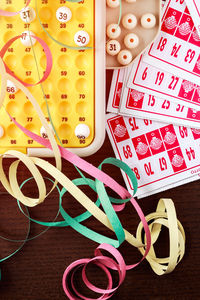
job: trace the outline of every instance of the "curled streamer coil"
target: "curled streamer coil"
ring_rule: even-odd
[[[12,76],[6,73],[4,65],[0,57],[0,72],[4,80],[2,80],[2,89],[6,88],[6,80],[11,80],[18,88],[22,90],[31,102],[36,110],[42,123],[47,131],[49,141],[46,140],[36,135],[23,127],[19,124],[10,116],[15,124],[27,134],[30,135],[40,143],[41,141],[53,150],[57,164],[57,168],[44,160],[36,157],[28,157],[24,154],[14,150],[7,151],[4,155],[10,155],[19,159],[11,164],[9,171],[9,182],[8,180],[2,166],[2,155],[0,162],[0,180],[6,190],[14,197],[27,206],[32,207],[44,201],[48,194],[46,194],[46,188],[43,177],[37,167],[41,168],[47,172],[69,192],[96,218],[108,228],[115,231],[118,241],[110,241],[114,246],[118,247],[125,239],[135,246],[141,246],[133,235],[127,231],[122,227],[121,223],[111,207],[104,185],[97,182],[97,190],[104,209],[108,215],[108,216],[100,209],[65,175],[61,171],[61,156],[78,166],[91,175],[107,184],[110,188],[118,193],[121,199],[132,198],[133,205],[138,212],[145,227],[145,231],[147,234],[149,240],[150,238],[149,230],[143,214],[137,203],[128,192],[110,177],[90,164],[89,164],[66,149],[58,146],[38,103],[26,87]],[[24,163],[31,172],[34,179],[37,185],[39,193],[39,197],[35,199],[26,197],[21,191],[17,179],[17,169],[20,161]],[[114,160],[124,171],[128,173],[132,182],[136,192],[137,189],[135,176],[131,169],[125,164],[120,161]],[[93,240],[102,243],[103,239],[97,233],[95,236],[91,233],[90,235]],[[0,108],[4,100],[0,97]],[[87,228],[83,228],[82,235]],[[102,200],[106,196],[107,201]],[[4,95],[3,90],[1,95]],[[55,189],[55,183],[53,187]]]
[[[50,50],[47,44],[40,38],[34,35],[33,37],[30,33],[29,31],[29,35],[30,41],[32,38],[38,41],[43,48],[45,54],[47,59],[46,69],[45,69],[43,77],[36,83],[34,84],[27,83],[22,81],[16,76],[13,74],[13,70],[10,70],[6,64],[4,63],[5,64],[6,72],[11,75],[25,86],[29,87],[37,85],[43,82],[47,79],[51,72],[52,68],[52,55]],[[0,51],[0,57],[3,59],[6,52],[13,43],[17,40],[24,37],[22,36],[24,35],[19,35],[9,40]]]
[[[80,190],[63,174],[58,169],[42,159],[36,158],[29,158],[25,155],[16,151],[11,150],[6,153],[16,157],[20,160],[14,162],[10,167],[9,174],[10,184],[7,180],[4,173],[2,173],[2,159],[0,160],[1,164],[1,181],[9,193],[26,205],[33,206],[44,201],[46,194],[46,190],[44,180],[39,172],[37,166],[45,170],[55,178],[59,182],[94,216],[107,227],[111,229],[115,228],[115,223],[120,226],[121,224],[114,213],[110,214],[109,218]],[[147,255],[148,259],[152,263],[151,255],[148,257],[148,252],[150,248],[150,236],[148,227],[145,219],[138,205],[133,198],[131,200],[142,220],[142,223],[145,228],[147,239],[147,247],[144,248],[143,242],[138,235],[142,228],[140,224],[137,231],[137,240],[128,232],[122,228],[116,232],[119,242],[109,240],[111,245],[119,246],[123,241],[125,239],[131,244],[139,248],[144,257]],[[16,175],[19,162],[20,161],[24,162],[29,168],[31,170],[37,184],[39,192],[39,198],[35,199],[26,198],[22,193],[18,185]],[[60,155],[68,159],[69,161],[74,162],[85,171],[90,169],[89,174],[100,179],[100,178],[102,174],[100,170],[97,173],[97,169],[84,161],[85,167],[81,166],[82,159],[77,157],[66,149],[61,147],[56,144],[55,150],[56,149]],[[13,80],[17,87],[24,91],[40,115],[42,113],[34,98],[24,86],[9,74],[6,75],[5,68],[0,58],[0,68],[2,76],[2,85],[6,83],[7,78]],[[126,190],[118,185],[113,179],[106,175],[106,179],[101,177],[101,180],[114,190],[118,192],[122,199],[125,198],[132,197]],[[23,130],[28,135],[44,145],[49,147],[52,149],[51,141],[46,140],[38,136],[24,128],[13,119],[13,122]],[[133,185],[137,191],[137,186],[135,178],[131,169],[120,161],[112,159],[111,163],[116,164],[129,174]],[[97,180],[96,188],[103,199],[107,195],[103,183]],[[73,228],[85,235],[88,236],[88,228],[84,233],[83,226],[80,230],[80,224],[73,221],[71,225]],[[94,234],[90,232],[92,235],[92,239],[101,243],[105,241],[105,237],[101,238],[98,234],[94,238]],[[109,200],[105,203],[101,202],[106,212],[111,208]],[[154,242],[156,241],[154,233],[157,224],[151,224],[149,229],[153,232]],[[69,223],[70,217],[63,212],[65,220]],[[164,212],[160,204],[158,205],[161,210],[159,217],[163,216]],[[162,225],[167,226],[167,222],[163,221],[159,226],[160,228],[162,223]],[[172,239],[178,241],[177,234]],[[156,271],[155,266],[153,270],[160,274],[160,271]],[[109,158],[104,162],[110,163]],[[122,204],[129,200],[122,200]],[[2,96],[4,94],[3,89],[1,89]],[[182,258],[184,251],[180,253]],[[167,272],[171,272],[171,267],[167,271]],[[174,223],[176,219],[174,214]],[[183,241],[179,244],[183,245]],[[153,253],[151,249],[151,254]],[[41,119],[43,121],[42,116]]]
[[[137,202],[129,192],[101,170],[104,164],[114,164],[125,172],[129,177],[134,188],[134,195],[137,190],[137,181],[133,171],[123,162],[113,158],[109,158],[103,161],[98,169],[64,148],[58,145],[52,132],[36,100],[28,90],[23,82],[14,76],[2,60],[4,55],[11,43],[21,36],[12,39],[4,46],[0,52],[1,91],[0,98],[0,109],[3,105],[3,101],[5,97],[7,80],[12,81],[27,97],[34,107],[47,133],[49,140],[46,140],[23,127],[9,115],[12,121],[27,135],[42,145],[49,148],[53,151],[56,163],[56,167],[42,159],[35,157],[28,157],[23,153],[13,150],[9,150],[4,154],[18,159],[10,165],[8,173],[8,180],[3,168],[3,159],[4,155],[0,155],[0,180],[6,190],[14,197],[19,200],[19,206],[22,212],[32,221],[47,227],[59,227],[70,226],[83,235],[98,243],[102,243],[95,251],[95,257],[92,259],[81,259],[71,264],[66,270],[63,276],[63,287],[66,294],[70,299],[88,299],[77,290],[74,283],[75,274],[78,269],[82,267],[82,280],[89,289],[102,295],[99,299],[108,299],[113,295],[125,279],[126,271],[134,268],[138,265],[146,258],[156,274],[161,275],[172,272],[176,266],[182,259],[185,251],[185,235],[184,230],[181,224],[177,219],[174,205],[171,199],[160,199],[156,212],[149,215],[145,218],[143,213]],[[27,206],[32,207],[42,203],[48,196],[44,179],[40,173],[39,168],[45,170],[55,181],[50,192],[60,183],[63,187],[62,191],[60,192],[59,211],[64,220],[60,222],[43,222],[31,219],[30,216],[21,209],[20,202]],[[30,170],[38,188],[38,198],[33,198],[26,197],[22,192],[17,180],[17,171],[20,161]],[[123,227],[116,213],[118,211],[122,210],[129,201],[133,205],[141,220],[135,237]],[[108,281],[107,289],[101,289],[93,285],[88,279],[86,275],[86,269],[89,264],[95,264],[104,271]],[[62,205],[62,198],[67,191],[75,197],[78,202],[85,207],[87,212],[73,219],[64,209]],[[144,257],[137,263],[132,265],[126,265],[124,260],[120,253],[116,248],[120,246],[125,240],[138,249]],[[158,239],[163,225],[169,229],[170,244],[169,257],[165,258],[157,258],[154,249],[154,244]],[[97,179],[94,182],[86,177],[72,181],[65,175],[61,172],[62,166],[62,162],[61,157],[62,157]],[[81,224],[82,221],[90,217],[93,216],[99,221],[115,233],[117,239],[113,239],[103,236]],[[40,83],[46,79],[50,73],[52,65],[52,58],[51,53],[47,45],[40,39],[34,36],[40,43],[43,47],[47,58],[47,68],[43,77],[38,83]],[[86,183],[98,194],[99,198],[95,204],[77,187]],[[120,199],[115,199],[108,196],[105,188],[105,184],[120,195]],[[110,270],[117,270],[119,279],[118,285],[114,288],[112,277]],[[9,16],[13,16],[21,12],[7,12],[0,10],[0,15]],[[101,250],[104,250],[111,254],[113,258],[102,255]],[[120,3],[120,13],[118,26],[121,18],[121,0]],[[70,2],[80,2],[80,0],[67,0]],[[71,288],[65,283],[71,281]],[[80,47],[79,49],[88,49],[91,47]],[[28,6],[31,0],[28,0],[25,7]],[[143,228],[145,233],[145,237],[143,240]],[[103,210],[99,208],[101,203]],[[71,47],[78,50],[78,47]]]
[[[70,300],[78,299],[90,299],[79,292],[75,286],[75,274],[80,268],[82,271],[82,280],[88,289],[102,295],[95,299],[107,299],[113,296],[116,291],[125,279],[126,271],[135,268],[139,263],[127,266],[122,256],[119,251],[110,245],[103,244],[96,248],[94,258],[81,259],[74,262],[68,266],[63,275],[63,289]],[[172,272],[177,265],[182,260],[185,250],[185,235],[184,230],[180,222],[177,220],[175,208],[172,199],[160,199],[156,212],[150,214],[146,216],[147,222],[151,222],[149,226],[152,238],[152,245],[146,257],[151,267],[157,275],[162,275]],[[170,238],[169,243],[169,257],[165,258],[157,258],[153,246],[158,239],[161,232],[162,226],[166,226],[169,230],[169,234]],[[108,281],[107,285],[107,289],[101,289],[91,283],[88,279],[86,274],[86,270],[89,264],[92,264],[97,266],[103,270]],[[142,244],[143,236],[143,228],[142,223],[140,223],[137,230],[137,238]],[[118,275],[118,285],[114,288],[111,270],[117,271]],[[101,254],[101,250],[107,251],[113,258]],[[144,255],[146,250],[142,246],[137,249]],[[71,285],[68,284],[70,281]]]

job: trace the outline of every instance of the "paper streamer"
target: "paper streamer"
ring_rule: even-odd
[[[99,177],[104,183],[106,180],[108,177],[107,185],[121,196],[122,195],[121,190],[124,190],[124,188],[119,186],[114,180],[104,173],[94,167],[83,160],[77,156],[77,161],[79,160],[79,159],[85,163],[85,166],[80,164],[80,166],[76,161],[75,163],[81,168],[89,174],[97,178]],[[84,200],[86,199],[77,199],[82,205],[100,221],[109,228],[114,228],[108,224],[101,213],[103,212],[97,209],[91,200],[90,201],[88,197],[87,204]],[[41,159],[35,158],[31,158],[34,163],[42,168],[51,174],[59,182],[67,189],[68,189],[63,183],[65,182],[61,180],[63,175],[64,174],[60,173],[60,179],[59,180],[59,173],[56,177],[57,169],[45,161]],[[129,176],[134,186],[135,176],[131,169],[127,165],[116,159],[112,158],[111,159],[107,159],[102,163],[107,163],[110,161],[117,166],[120,166]],[[150,241],[149,229],[147,225],[143,214],[139,206],[133,197],[128,193],[129,197],[131,197],[131,202],[145,225],[145,231]],[[38,141],[40,137],[22,127],[22,126],[13,119],[13,122],[22,130],[28,135],[32,138]],[[130,233],[124,230],[125,234],[125,238],[126,238],[128,242],[135,246],[140,246],[135,239]],[[85,228],[82,230],[77,223],[80,232],[85,235],[90,237],[89,231]],[[65,154],[69,151],[59,146],[61,151],[61,155],[65,158]],[[107,207],[106,205],[109,203],[109,197],[107,203],[101,202],[103,206],[105,211],[108,211],[108,207],[110,209],[110,205]],[[116,221],[116,217],[112,212],[110,218],[111,224],[114,224],[114,221]],[[100,242],[98,238],[98,241],[92,233],[92,239]],[[103,196],[105,196],[105,189],[102,185],[103,191]],[[72,227],[75,228],[77,224],[73,223]],[[46,140],[42,138],[43,142],[46,143]],[[73,156],[75,155],[70,152],[68,153]],[[68,156],[68,161],[72,161],[71,160]],[[113,242],[116,247],[116,242],[113,241]],[[91,203],[89,205],[88,199]],[[96,175],[94,174],[96,169]],[[100,192],[100,193],[102,197],[102,192]],[[134,180],[131,178],[134,177]],[[117,231],[119,228],[115,230]],[[70,191],[69,192],[73,195]],[[90,167],[90,169],[87,168]],[[77,193],[78,196],[78,190]],[[87,232],[84,231],[87,230]]]
[[[164,211],[161,204],[159,204],[158,208],[161,208],[161,213],[158,209],[159,213],[155,216],[159,217],[165,217],[167,216],[164,212],[166,205],[167,213],[170,212],[169,217],[172,213],[172,219],[169,219],[170,239],[170,250],[169,265],[168,267],[164,266],[164,271],[160,272],[160,268],[159,267],[157,271],[155,267],[154,265],[156,261],[157,265],[160,259],[154,258],[154,262],[151,261],[153,260],[150,255],[148,258],[155,272],[160,275],[162,274],[171,272],[182,258],[184,253],[184,232],[182,228],[179,223],[179,228],[181,228],[181,236],[180,233],[177,235],[176,228],[176,216],[173,212],[172,207],[170,209],[166,203],[165,202]],[[155,220],[153,225],[155,226],[155,224],[160,222],[160,225],[163,225],[168,226],[168,224],[164,219],[163,221]],[[36,139],[36,136],[32,133],[27,131],[26,134],[27,134],[32,138]],[[181,246],[181,251],[178,251],[178,255],[177,252],[177,245],[180,244]],[[38,136],[37,138],[43,140],[43,143],[50,143],[46,140],[44,140]],[[163,259],[161,262],[165,264],[167,263],[167,259]],[[130,269],[136,266],[137,264],[133,266],[127,266],[127,269]],[[67,150],[60,147],[61,151],[61,152]],[[20,125],[15,122],[20,128],[24,130]],[[158,231],[157,237],[157,239],[160,232],[160,228]],[[178,239],[178,235],[182,238]],[[174,257],[176,257],[176,261],[175,263]],[[69,222],[69,219],[66,219],[67,222]],[[62,212],[62,215],[66,216]],[[152,218],[155,218],[154,214]],[[150,225],[150,226],[152,230],[152,225]],[[173,233],[173,230],[175,230],[175,233]],[[138,231],[138,235],[139,233],[139,228]],[[139,235],[136,237],[139,238]],[[140,237],[141,242],[142,244],[142,241]],[[141,234],[141,230],[140,228],[140,232]],[[172,236],[172,240],[171,242],[171,238]],[[148,251],[147,253],[144,255],[147,255]],[[167,200],[170,201],[172,200]],[[161,214],[163,213],[164,215]]]
[[[81,160],[81,163],[87,164],[85,165],[84,166],[87,172],[89,166],[91,170],[91,165],[83,161],[83,160],[66,150],[61,147],[59,147],[59,148],[61,152],[64,151],[64,155],[62,153],[62,156],[65,156],[66,155],[68,160],[72,162],[73,162],[73,158],[75,160],[76,158],[76,163],[77,165],[77,161]],[[45,140],[38,136],[37,137],[37,138],[39,142],[43,141],[43,144],[49,144],[48,146],[51,147],[50,143],[48,142],[50,141]],[[26,134],[28,133],[29,135],[30,136],[35,138],[34,134],[28,131],[25,130],[27,129],[23,129]],[[92,165],[92,171],[94,171],[89,173],[92,175],[96,175],[92,173],[95,171],[96,173],[97,169],[96,170]],[[17,84],[21,85],[17,87],[22,88],[24,87],[19,83],[18,83],[16,79],[16,82],[13,82]],[[17,164],[13,166],[12,170],[17,170]],[[111,178],[107,178],[110,180],[106,180],[107,185],[109,183]],[[31,101],[31,97],[28,95],[27,95],[29,98]],[[126,193],[128,193],[127,196],[129,195],[130,198],[130,195],[126,190]],[[22,128],[18,123],[18,125],[22,130]],[[113,181],[111,185],[113,189],[113,183]],[[14,183],[17,184],[15,179]],[[26,88],[24,88],[26,92]],[[117,184],[117,188],[118,188],[118,184]],[[114,185],[115,188],[116,186],[116,185]],[[6,75],[9,76],[11,75]],[[11,79],[13,80],[12,77]],[[83,166],[82,167],[84,170]],[[15,123],[17,124],[17,122]],[[70,160],[69,158],[70,156]],[[35,159],[37,159],[36,157]],[[42,161],[41,159],[40,161]],[[128,167],[127,165],[126,167]],[[3,75],[3,72],[2,73]],[[21,197],[21,194],[20,195]]]
[[[147,216],[146,218],[147,222],[151,222],[149,226],[151,233],[152,241],[152,245],[150,250],[146,258],[150,264],[155,273],[159,275],[167,274],[173,271],[178,263],[180,262],[184,255],[185,251],[185,233],[183,228],[181,224],[177,219],[176,212],[173,201],[170,199],[161,199],[158,204],[156,212]],[[169,230],[169,243],[170,247],[169,253],[169,257],[165,258],[157,258],[154,249],[154,244],[157,240],[159,236],[162,226],[166,226]],[[137,230],[137,239],[142,242],[142,229],[143,225],[140,223]],[[142,255],[146,252],[144,248],[139,248]]]
[[[80,293],[76,290],[74,282],[74,278],[78,269],[82,267],[82,278],[87,287],[93,291],[102,294],[100,298],[95,299],[106,299],[110,298],[123,282],[125,278],[126,272],[126,266],[124,260],[119,251],[110,245],[102,244],[96,249],[95,253],[95,257],[92,259],[81,259],[73,263],[66,269],[64,273],[62,283],[63,281],[63,288],[65,293],[70,300],[79,299],[86,299],[90,300],[91,298],[86,297]],[[99,288],[90,283],[86,275],[86,269],[89,264],[94,264],[101,268],[104,271],[108,281],[107,289],[105,290]],[[117,270],[119,278],[119,282],[117,286],[113,287],[112,277],[110,273],[109,268]],[[100,250],[105,250],[114,257],[116,261],[109,257],[106,257],[101,254]],[[72,291],[66,282],[70,282],[71,280]]]
[[[1,263],[7,260],[13,256],[21,250],[25,244],[27,242],[30,231],[30,220],[28,220],[28,226],[26,236],[24,240],[14,240],[0,236],[0,238],[5,240],[11,242],[21,243],[21,245],[15,250],[11,253],[7,255],[3,258],[0,259],[0,263]],[[2,275],[1,270],[0,268],[0,280],[2,279]],[[27,208],[26,209],[27,216],[29,216],[29,212]]]
[[[124,260],[119,251],[110,245],[103,244],[96,248],[94,259],[80,259],[68,266],[64,273],[62,282],[64,291],[70,300],[87,299],[91,299],[81,294],[75,287],[75,276],[77,271],[81,268],[82,270],[82,279],[87,288],[101,295],[102,296],[95,299],[107,299],[113,296],[116,291],[125,279],[126,271],[135,268],[139,263],[129,266],[126,265]],[[161,275],[172,272],[177,265],[182,260],[185,250],[185,235],[184,230],[181,224],[177,219],[174,205],[172,199],[160,199],[156,212],[146,216],[147,221],[151,222],[149,226],[151,231],[152,239],[152,245],[149,252],[146,257],[152,268],[156,274]],[[155,254],[153,245],[158,239],[163,225],[164,226],[168,227],[170,239],[169,241],[170,253],[168,258],[157,258]],[[89,264],[94,264],[103,270],[108,280],[107,289],[101,289],[93,285],[88,279],[86,275],[86,270]],[[112,276],[110,270],[115,270],[118,272],[119,282],[117,286],[113,288]],[[140,223],[137,230],[137,237],[142,243],[142,224]],[[107,251],[113,258],[102,255],[101,250]],[[144,249],[138,248],[139,251],[144,255]],[[71,283],[71,287],[70,287],[69,283]]]
[[[59,209],[57,214],[56,217],[53,222],[45,222],[33,219],[26,213],[24,211],[21,206],[20,202],[17,200],[20,211],[31,221],[37,224],[47,227],[66,227],[70,225],[65,221],[67,220],[61,221],[55,221],[58,215],[59,213],[60,215],[60,208],[62,205],[62,199],[66,192],[67,192],[65,188],[64,188],[60,191],[59,187],[57,186],[55,187],[57,188],[59,195]],[[86,220],[92,216],[92,215],[90,212],[86,211],[86,212],[74,218],[77,222],[82,222]],[[86,185],[85,180],[82,178],[78,178],[71,181],[77,186],[84,185]],[[92,180],[88,178],[87,179],[91,188],[95,191],[96,191],[95,182]],[[21,188],[29,181],[33,179],[34,178],[30,178],[26,180],[25,180],[20,187]],[[98,208],[100,205],[101,204],[99,199],[96,200],[95,204]],[[48,180],[50,180],[53,184],[53,181],[48,178]]]
[[[34,157],[28,157],[22,153],[14,150],[9,150],[5,154],[18,159],[9,166],[9,182],[3,169],[3,155],[0,156],[0,180],[7,191],[18,200],[18,204],[21,211],[29,220],[47,227],[44,231],[31,239],[38,237],[51,227],[63,227],[70,226],[83,235],[101,244],[95,251],[95,257],[91,259],[81,259],[71,264],[66,270],[63,276],[63,288],[69,299],[91,299],[81,294],[76,288],[74,283],[77,270],[82,267],[82,279],[86,286],[91,290],[101,295],[98,299],[107,299],[113,296],[116,291],[123,282],[126,275],[126,271],[135,268],[146,258],[156,274],[161,275],[171,273],[184,256],[185,248],[185,235],[184,230],[181,224],[177,219],[174,205],[171,199],[160,199],[156,212],[145,217],[137,202],[129,192],[101,170],[104,164],[112,164],[123,170],[129,177],[132,182],[134,189],[134,194],[137,190],[137,181],[134,172],[123,162],[113,158],[109,158],[103,161],[98,169],[93,166],[61,146],[58,146],[53,134],[36,100],[25,86],[33,86],[22,81],[13,75],[12,71],[3,63],[2,59],[7,50],[13,42],[23,36],[18,36],[7,42],[0,52],[1,93],[0,96],[0,109],[3,105],[3,101],[5,97],[7,80],[11,80],[28,98],[36,110],[41,121],[47,133],[49,140],[46,140],[23,127],[10,116],[13,122],[27,135],[42,145],[53,150],[56,162],[56,167],[42,159]],[[50,192],[57,186],[59,194],[59,210],[55,219],[51,222],[43,222],[30,218],[28,211],[26,213],[21,207],[20,202],[31,207],[39,204],[44,201],[50,193],[47,194],[45,182],[38,168],[41,168],[51,175],[55,181],[48,179],[54,184]],[[124,229],[116,213],[117,211],[121,211],[129,200],[139,215],[141,221],[137,229],[136,239],[131,233]],[[86,275],[86,269],[89,264],[95,264],[104,271],[108,281],[107,289],[101,289],[93,285],[88,279]],[[141,260],[133,265],[126,265],[124,260],[120,253],[117,249],[125,240],[132,245],[138,248],[142,255]],[[158,239],[163,225],[169,229],[170,246],[169,244],[169,257],[165,258],[157,258],[154,249],[154,244]],[[77,201],[86,208],[86,212],[74,218],[71,217],[62,205],[62,198],[68,191]],[[72,181],[65,175],[61,171],[61,157],[67,160],[96,179],[94,181],[86,177],[78,170],[83,178],[77,179]],[[81,222],[87,219],[93,216],[108,228],[112,230],[115,234],[117,239],[111,239],[96,232],[81,224]],[[52,58],[51,53],[46,43],[36,36],[31,36],[41,43],[47,58],[47,66],[43,78],[39,82],[33,85],[42,83],[49,76],[52,66]],[[38,190],[38,198],[29,198],[24,195],[21,190],[22,186],[31,179],[35,180]],[[30,171],[33,177],[26,180],[20,187],[17,180],[17,170],[20,161],[23,162]],[[99,196],[98,200],[94,204],[77,186],[88,184]],[[37,0],[35,0],[37,13],[39,21],[43,29],[52,40],[62,46],[72,49],[92,49],[92,47],[72,47],[61,43],[53,38],[42,25],[37,8]],[[119,194],[120,199],[116,199],[109,197],[104,186],[106,185]],[[110,270],[117,270],[119,279],[118,285],[114,288],[112,277]],[[13,16],[22,12],[6,12],[0,9],[0,15],[9,16]],[[2,260],[7,259],[20,250],[28,239],[28,234],[21,246],[14,252]],[[101,250],[107,251],[113,258],[102,255]],[[63,221],[57,222],[56,219],[59,213],[63,216]],[[120,0],[120,11],[118,25],[121,19],[122,4]],[[60,183],[63,187],[61,192],[56,183]],[[78,0],[67,0],[70,2],[81,2]],[[71,288],[65,283],[71,281]],[[25,7],[29,6],[30,0],[28,0]],[[101,204],[104,212],[100,208]],[[147,222],[150,222],[149,227]],[[145,237],[143,234],[144,229]]]
[[[16,162],[12,163],[9,169],[9,182],[7,179],[2,167],[2,155],[0,161],[0,180],[7,191],[17,199],[27,206],[34,206],[42,202],[46,197],[46,189],[44,181],[37,167],[42,168],[50,174],[67,190],[96,218],[108,228],[114,231],[112,225],[118,217],[112,212],[112,218],[114,219],[109,220],[105,213],[101,210],[77,187],[58,169],[44,160],[38,158],[28,157],[25,155],[14,150],[10,150],[4,154],[19,158]],[[68,151],[68,150],[61,147],[57,148],[58,146],[45,118],[39,106],[34,98],[27,88],[25,87],[11,75],[5,73],[4,66],[0,62],[0,70],[1,74],[14,83],[18,88],[22,90],[29,99],[35,108],[43,124],[46,125],[48,136],[52,146],[55,142],[56,146],[53,148],[57,151],[54,154],[58,162],[61,154],[65,159],[65,155],[68,160],[75,163],[80,168],[96,178],[100,179],[112,189],[117,192],[122,199],[132,198],[132,202],[144,225],[147,236],[148,249],[150,246],[150,236],[149,229],[141,209],[126,189],[122,187],[110,177],[82,159]],[[39,197],[35,199],[25,197],[21,191],[17,181],[17,169],[20,161],[24,162],[27,168],[30,169],[38,187]],[[118,221],[118,226],[115,233],[120,240],[112,241],[117,248],[124,238],[131,244],[137,247],[141,246],[133,235],[124,229],[124,237],[122,238],[123,235],[120,221]],[[122,167],[130,172],[131,176],[135,176],[132,170],[125,164],[119,161]],[[35,135],[21,126],[15,121],[18,126],[27,134],[35,136]],[[91,233],[91,237],[95,240],[97,239]],[[46,143],[46,140],[42,138],[43,143]],[[39,142],[41,137],[37,136]],[[104,204],[104,209],[107,210],[107,208]],[[3,99],[0,99],[0,103],[2,103]],[[117,231],[120,230],[121,234]]]
[[[6,241],[11,242],[17,243],[21,243],[21,245],[14,251],[10,254],[0,259],[0,263],[5,261],[12,257],[13,256],[22,249],[26,242],[33,240],[41,236],[49,230],[52,227],[48,226],[38,234],[30,238],[29,239],[31,220],[32,222],[32,220],[29,213],[28,207],[25,206],[25,210],[26,212],[23,211],[18,200],[18,205],[20,209],[23,213],[28,219],[28,226],[26,235],[25,239],[13,239],[7,238],[3,236],[0,236],[0,238]],[[24,185],[25,183],[33,179],[34,178],[29,178],[20,186],[20,190]],[[60,211],[58,210],[53,222],[55,223],[56,220],[59,215]],[[60,196],[61,192],[58,186],[56,186],[56,187],[57,190]],[[50,178],[46,178],[45,176],[45,179],[53,183],[54,183]],[[0,270],[0,281],[2,277],[1,270],[0,268]],[[66,222],[64,222],[65,224],[66,227]]]
[[[51,52],[47,44],[40,38],[34,35],[35,36],[30,35],[30,31],[29,33],[30,41],[32,41],[31,38],[36,39],[40,44],[43,48],[46,56],[47,61],[46,65],[46,69],[44,72],[44,74],[41,80],[38,82],[34,84],[27,83],[20,80],[17,76],[13,74],[13,71],[9,69],[7,65],[4,62],[7,73],[11,75],[25,86],[29,87],[37,85],[43,82],[47,79],[51,72],[52,68],[52,62],[53,60]],[[13,44],[12,43],[19,39],[23,37],[23,35],[19,35],[9,40],[0,51],[0,57],[3,59],[4,56],[9,47]]]

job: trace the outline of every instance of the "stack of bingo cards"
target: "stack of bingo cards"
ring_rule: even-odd
[[[104,1],[90,0],[85,1],[31,0],[25,8],[24,0],[1,0],[1,9],[7,12],[21,11],[21,13],[11,16],[0,16],[1,31],[0,42],[1,56],[9,69],[30,91],[37,100],[50,125],[50,113],[56,131],[63,145],[81,156],[92,154],[102,145],[104,138],[104,121],[105,117],[104,108],[105,91],[104,87],[105,77],[105,27],[105,5]],[[42,126],[35,110],[27,98],[12,82],[7,81],[7,94],[4,104],[8,113],[26,128],[43,137],[47,137],[45,130]],[[22,134],[3,109],[0,112],[0,154],[9,149],[17,149],[30,155],[49,156],[53,153]],[[53,64],[50,73],[49,59],[51,55]]]
[[[139,183],[138,196],[143,197],[198,179],[200,172],[200,160],[199,156],[200,146],[200,29],[200,6],[197,0],[167,0],[163,3],[161,32],[157,38],[142,55],[137,58],[128,68],[114,70],[107,110],[111,113],[107,115],[107,131],[117,157],[129,164],[136,174]],[[131,191],[132,189],[129,179],[124,175],[127,186]]]

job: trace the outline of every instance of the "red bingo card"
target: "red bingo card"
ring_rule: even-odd
[[[155,65],[160,68],[166,70],[175,75],[198,84],[200,79],[200,38],[189,12],[186,6],[185,1],[181,0],[168,0],[165,7],[162,22],[162,27],[159,36],[149,49],[144,55],[144,61],[152,65]]]
[[[146,94],[133,89],[128,88],[124,88],[124,90],[121,101],[120,110],[120,114],[125,115],[130,115],[134,116],[138,118],[146,118],[159,121],[168,123],[170,122],[174,124],[187,126],[189,127],[200,128],[200,111],[194,110],[196,109],[186,107],[180,104],[174,103],[171,101],[155,97],[156,96]]]
[[[192,129],[182,126],[175,126],[171,124],[165,124],[143,119],[138,119],[131,117],[126,117],[110,114],[107,117],[107,131],[114,150],[117,157],[128,164],[133,170],[138,180],[138,189],[137,196],[142,197],[152,194],[165,189],[179,185],[183,183],[199,179],[200,169],[200,129]],[[131,192],[132,187],[129,179],[123,174],[128,188]]]
[[[120,69],[122,70],[115,70],[113,73],[113,75],[110,90],[108,102],[107,109],[108,112],[118,113],[119,107],[122,91],[123,84],[124,80],[124,69]]]
[[[134,89],[127,88],[125,82],[127,77],[125,73],[124,69],[118,70],[113,73],[112,85],[109,96],[108,109],[109,112],[119,113],[123,115],[127,115],[145,119],[146,118],[163,122],[170,123],[187,126],[189,127],[200,128],[200,111],[190,108],[184,106],[184,105],[176,103],[147,94]],[[118,97],[118,87],[124,91],[119,93],[121,98]],[[127,74],[128,74],[128,69],[126,70]],[[120,109],[118,108],[120,103]]]
[[[198,0],[185,0],[188,8],[193,19],[195,25],[199,34],[200,37],[200,1]]]
[[[144,56],[142,56],[133,63],[128,80],[127,85],[129,87],[152,95],[167,100],[175,102],[181,105],[184,105],[196,109],[200,109],[200,86],[190,81],[181,78],[173,74],[161,69],[156,66],[150,65],[144,62]],[[199,80],[200,83],[200,77]]]

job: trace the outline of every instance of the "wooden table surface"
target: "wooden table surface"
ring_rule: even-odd
[[[2,279],[0,283],[0,300],[62,300],[67,299],[62,288],[62,276],[65,269],[69,264],[78,259],[88,257],[92,257],[97,244],[85,238],[70,228],[54,228],[49,230],[37,239],[27,242],[21,251],[6,261],[0,264]],[[128,272],[124,282],[112,299],[124,299],[165,300],[200,299],[199,282],[200,262],[199,258],[200,240],[199,212],[200,204],[200,183],[197,181],[138,201],[145,214],[155,211],[158,200],[162,197],[174,199],[178,217],[184,227],[186,234],[186,252],[184,257],[173,273],[159,277],[154,273],[146,260],[137,268]],[[28,224],[27,220],[19,211],[15,199],[5,193],[1,185],[0,190],[1,204],[0,235],[16,239],[21,239],[25,237]],[[54,220],[58,207],[58,197],[55,190],[42,205],[30,210],[31,216],[46,221]],[[135,212],[128,204],[125,210],[119,214],[124,226],[135,234],[139,220]],[[107,136],[103,147],[94,155],[86,159],[97,167],[103,159],[114,155],[114,154]],[[139,251],[125,243],[119,248],[127,263],[134,263],[141,258]],[[67,194],[64,198],[64,207],[73,217],[84,210]],[[161,257],[168,255],[168,233],[165,229],[156,247],[157,255]],[[13,243],[0,239],[0,258],[6,256],[19,246],[19,243]],[[83,223],[91,228],[95,228],[98,232],[112,236],[108,230],[93,218]],[[71,179],[79,177],[73,166],[63,161],[63,172]],[[88,274],[101,286],[105,286],[104,277],[100,271],[91,269]],[[104,169],[123,185],[123,181],[120,172],[113,168],[109,167]],[[33,182],[29,182],[25,187],[25,192],[30,196],[37,196],[37,190]],[[19,169],[19,183],[30,176],[29,171],[22,165]],[[31,227],[31,236],[36,235],[45,229],[34,223]],[[108,95],[112,73],[107,71],[107,95]],[[94,200],[96,194],[88,189],[83,189]],[[9,165],[11,160],[5,160],[5,170]],[[54,164],[53,159],[48,160]],[[81,280],[77,279],[78,285]]]

